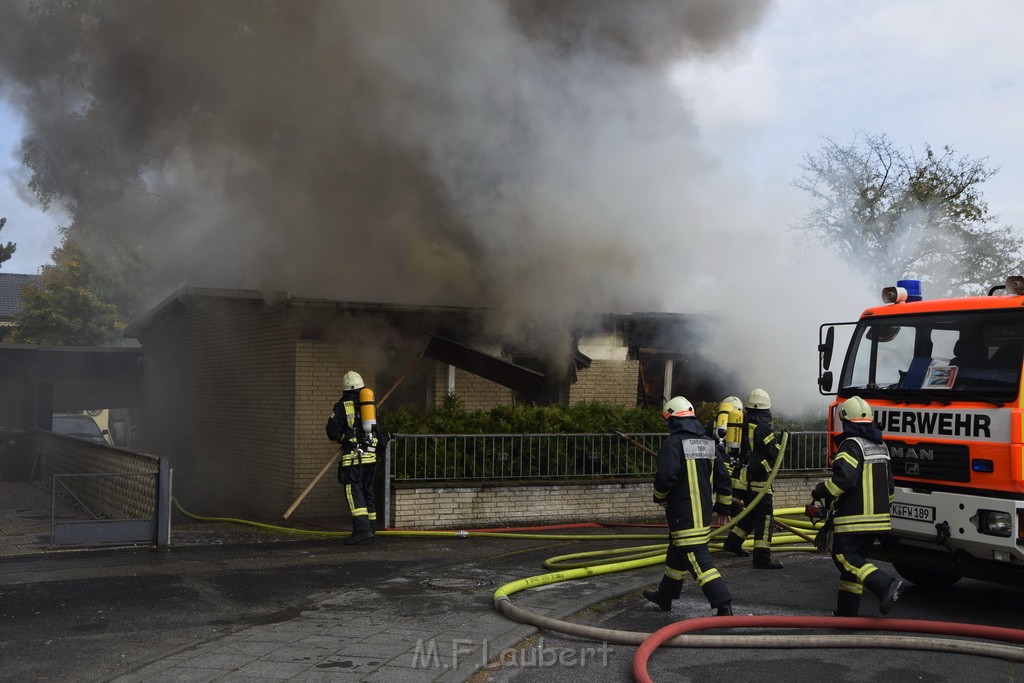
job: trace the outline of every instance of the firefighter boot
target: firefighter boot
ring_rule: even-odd
[[[753,554],[752,567],[758,569],[779,569],[784,566],[776,559],[772,557],[770,549],[766,548],[755,548]]]
[[[859,594],[844,590],[840,590],[837,595],[836,609],[833,611],[832,616],[841,617],[854,617],[858,616],[861,597]]]
[[[733,616],[733,612],[731,600],[718,606],[716,616]]]
[[[880,597],[879,610],[883,615],[889,614],[898,600],[905,586],[905,582],[897,578],[893,578],[888,585]]]
[[[352,545],[372,541],[375,536],[368,520],[365,516],[358,516],[353,518],[353,527],[352,532],[349,538],[345,539],[344,545]]]
[[[643,591],[643,595],[646,599],[655,604],[663,611],[670,611],[672,600],[680,598],[682,581],[663,576],[657,590],[649,590]]]
[[[876,595],[879,601],[879,611],[884,615],[890,613],[906,586],[904,581],[893,577],[881,570],[876,569],[864,579],[864,587]]]
[[[741,537],[731,532],[727,537],[723,544],[723,549],[734,554],[736,557],[748,557],[750,553],[742,548],[743,540]]]

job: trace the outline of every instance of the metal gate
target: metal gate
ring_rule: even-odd
[[[56,474],[52,475],[51,522],[51,546],[86,546],[139,543],[167,546],[170,541],[171,472],[168,459],[159,457],[157,471],[149,473],[123,472]],[[59,506],[64,510],[71,509],[75,512],[58,514],[58,499],[67,504]]]

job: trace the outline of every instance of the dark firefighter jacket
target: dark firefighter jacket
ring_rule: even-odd
[[[747,459],[747,475],[748,485],[752,495],[758,493],[763,489],[770,473],[780,455],[780,444],[776,437],[771,424],[772,417],[769,409],[756,409],[748,408],[745,412],[746,421],[742,449]],[[772,493],[770,486],[767,493]]]
[[[704,429],[695,417],[669,418],[669,435],[658,453],[658,467],[654,482],[654,501],[660,503],[667,502],[666,513],[674,546],[695,546],[708,543],[713,512],[728,514],[732,499],[729,473],[714,439],[706,435]]]
[[[375,463],[378,440],[375,426],[370,432],[364,430],[360,416],[362,404],[361,394],[367,390],[344,391],[339,401],[334,405],[332,414],[325,427],[327,437],[341,445],[341,466],[345,467],[353,465]],[[368,400],[373,401],[373,392],[367,392]]]
[[[816,485],[812,493],[814,498],[833,502],[835,533],[876,533],[890,530],[890,507],[894,492],[894,485],[888,449],[882,441],[881,433],[876,425],[844,422],[843,440],[833,461],[832,476]]]

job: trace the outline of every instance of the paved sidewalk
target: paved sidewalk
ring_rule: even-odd
[[[247,681],[262,680],[391,682],[466,681],[511,648],[538,632],[536,628],[512,621],[480,597],[494,592],[483,574],[474,586],[470,578],[462,588],[454,584],[440,587],[436,598],[420,597],[415,611],[408,611],[409,603],[381,603],[388,588],[347,590],[321,596],[314,606],[283,622],[250,627],[212,641],[171,654],[114,680],[121,682],[190,681]],[[650,577],[625,580],[607,577],[525,592],[513,597],[516,604],[537,613],[558,618],[568,617],[585,607],[650,584]]]
[[[166,571],[171,562],[203,566],[204,571],[230,576],[231,569],[208,568],[213,562],[186,559],[188,547],[205,548],[203,557],[253,556],[283,544],[296,550],[275,555],[319,555],[345,575],[343,585],[303,596],[301,601],[248,625],[242,617],[188,645],[146,649],[137,664],[120,667],[113,677],[97,677],[90,671],[73,671],[75,680],[110,680],[122,682],[197,681],[463,681],[488,677],[486,666],[539,631],[510,619],[493,607],[491,596],[498,587],[515,580],[547,572],[539,560],[553,555],[595,549],[594,544],[521,539],[417,539],[380,537],[373,544],[345,547],[335,540],[297,543],[256,528],[226,523],[183,523],[172,528],[172,549],[165,551],[107,549],[102,571],[87,572],[77,565],[85,563],[91,551],[49,549],[49,514],[39,514],[40,504],[49,505],[49,492],[40,484],[6,484],[0,493],[3,528],[0,532],[0,595],[42,578],[37,574],[42,566],[57,578],[69,566],[75,581],[91,581],[102,593],[108,583],[150,572]],[[647,587],[659,578],[660,566],[643,570],[558,583],[513,594],[515,605],[551,617],[566,618],[590,606]],[[37,655],[18,652],[0,667],[0,678],[19,673],[16,656],[39,660]],[[35,620],[66,618],[42,608]],[[374,557],[381,560],[380,574],[373,577]],[[45,556],[45,563],[32,560],[25,555]],[[139,600],[137,610],[147,610],[145,597]],[[293,572],[317,570],[296,565]],[[353,575],[368,571],[370,578]],[[223,552],[210,546],[224,545]]]
[[[51,491],[43,482],[25,483],[0,482],[0,557],[33,554],[43,552],[48,548],[51,526]],[[67,516],[71,516],[74,511],[65,503],[59,499],[56,514]]]

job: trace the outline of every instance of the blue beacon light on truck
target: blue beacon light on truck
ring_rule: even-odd
[[[922,301],[921,281],[915,279],[897,280],[897,287],[905,289],[907,293],[906,301],[909,302]]]
[[[882,299],[883,303],[892,304],[898,303],[922,301],[921,281],[907,279],[897,281],[896,287],[885,287],[882,291]]]

